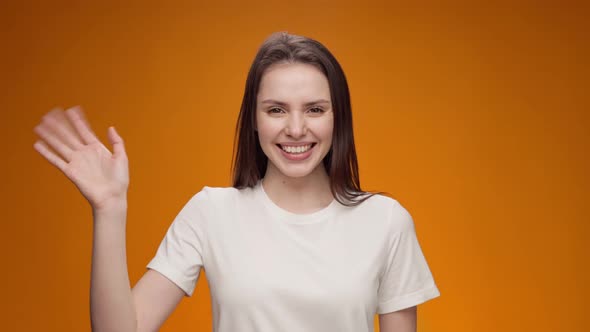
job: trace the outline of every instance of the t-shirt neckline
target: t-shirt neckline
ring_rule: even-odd
[[[280,207],[272,201],[265,191],[262,185],[262,180],[259,180],[254,189],[257,194],[261,199],[264,205],[272,215],[278,218],[283,222],[291,224],[311,224],[320,222],[329,218],[327,217],[332,214],[338,203],[337,199],[333,199],[329,205],[315,212],[304,214],[299,214],[288,211]]]

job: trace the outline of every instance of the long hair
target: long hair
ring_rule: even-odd
[[[266,69],[275,63],[301,63],[313,65],[319,69],[328,79],[334,114],[334,124],[332,146],[322,161],[330,179],[331,192],[337,201],[344,205],[351,206],[357,205],[375,194],[361,191],[358,166],[353,134],[352,115],[348,84],[344,72],[335,57],[320,42],[307,37],[290,34],[286,32],[276,32],[269,36],[260,47],[251,66],[247,77],[244,94],[236,127],[232,157],[233,187],[238,188],[253,187],[264,175],[266,171],[268,160],[259,143],[258,134],[255,130],[257,95],[261,78]]]

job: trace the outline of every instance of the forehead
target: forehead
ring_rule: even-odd
[[[328,80],[324,74],[316,67],[310,64],[294,63],[286,64],[275,64],[266,69],[262,76],[257,97],[258,102],[268,98],[290,103],[304,102],[315,99],[323,99],[330,100],[330,93]]]

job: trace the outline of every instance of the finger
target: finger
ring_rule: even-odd
[[[90,127],[86,120],[80,107],[77,106],[67,109],[65,113],[67,117],[72,123],[78,134],[82,139],[85,144],[89,144],[96,143],[98,139]]]
[[[70,122],[66,117],[61,109],[54,109],[43,117],[43,120],[48,128],[53,132],[58,135],[62,142],[69,146],[73,150],[78,150],[82,148],[84,143],[75,130],[72,126]]]
[[[85,123],[89,131],[96,137],[98,136],[94,133],[94,132],[90,125],[90,124],[80,106],[75,106],[79,112],[78,113],[83,122]]]
[[[39,140],[35,142],[33,146],[35,150],[39,152],[42,156],[59,169],[60,169],[63,173],[65,169],[67,165],[68,164],[57,155],[51,151],[43,141]]]
[[[112,125],[108,130],[108,135],[107,135],[110,143],[113,147],[113,154],[115,158],[126,156],[126,154],[123,140],[117,132],[115,128]]]
[[[69,162],[71,160],[72,150],[65,144],[60,140],[58,138],[54,133],[49,130],[46,125],[42,123],[34,128],[34,132],[40,137],[54,150],[62,156],[65,160]]]
[[[97,137],[97,136],[93,130],[82,109],[80,106],[75,106],[73,107],[72,107],[82,121],[86,126],[88,130],[93,136]]]

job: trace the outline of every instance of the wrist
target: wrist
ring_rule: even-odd
[[[98,205],[92,207],[93,213],[96,216],[101,215],[105,215],[109,216],[116,215],[125,214],[127,210],[127,201],[126,197],[116,197],[118,198],[113,198],[105,201]]]

